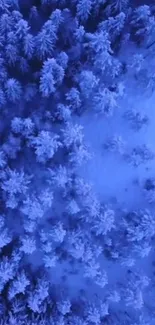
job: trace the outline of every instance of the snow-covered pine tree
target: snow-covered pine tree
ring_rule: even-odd
[[[48,131],[44,131],[44,130],[40,132],[37,137],[31,137],[30,140],[30,146],[34,147],[38,162],[46,163],[49,159],[52,159],[57,150],[62,147],[62,144],[59,139],[60,138],[59,135],[53,133]]]
[[[61,85],[62,82],[64,77],[64,70],[62,66],[58,65],[58,64],[54,58],[50,59],[46,59],[48,60],[44,62],[41,74],[40,81],[40,91],[44,97],[48,97],[53,93],[55,92],[57,86]]]

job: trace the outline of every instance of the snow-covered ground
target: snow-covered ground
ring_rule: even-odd
[[[94,189],[100,198],[101,201],[105,202],[110,199],[111,203],[121,205],[122,207],[131,209],[136,208],[144,208],[148,207],[147,201],[144,198],[143,188],[145,179],[151,177],[155,177],[155,160],[153,159],[143,163],[138,166],[134,166],[124,158],[124,153],[130,154],[130,150],[138,145],[146,145],[150,148],[152,152],[155,152],[155,139],[154,135],[155,123],[155,93],[144,90],[144,93],[142,87],[139,87],[139,79],[135,80],[134,76],[126,74],[124,78],[125,93],[123,97],[119,102],[118,108],[116,108],[112,116],[108,117],[100,115],[96,116],[94,112],[90,112],[88,111],[77,120],[83,127],[86,142],[90,147],[90,149],[93,153],[92,159],[85,163],[79,170],[80,175],[93,184]],[[148,117],[148,121],[147,125],[143,125],[140,130],[134,130],[131,125],[130,121],[124,118],[124,113],[132,109],[142,113]],[[115,136],[120,136],[124,144],[123,153],[107,151],[104,147],[108,140],[113,138]]]

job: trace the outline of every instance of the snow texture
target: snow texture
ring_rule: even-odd
[[[155,113],[154,109],[155,95],[155,5],[149,1],[107,0],[0,0],[0,325],[119,325],[155,325],[154,281],[155,267],[154,255],[155,235],[155,130]]]

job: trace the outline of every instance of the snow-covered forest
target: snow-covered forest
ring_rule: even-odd
[[[155,1],[137,0],[0,0],[0,325],[155,325],[155,106]]]

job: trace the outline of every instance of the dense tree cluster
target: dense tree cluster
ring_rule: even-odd
[[[44,0],[38,1],[26,0],[0,0],[0,181],[0,324],[36,325],[99,325],[103,324],[150,325],[154,316],[145,305],[145,293],[151,281],[143,274],[130,270],[137,260],[143,260],[151,251],[155,237],[155,216],[148,210],[129,211],[115,210],[109,202],[100,202],[91,185],[78,175],[78,168],[91,158],[93,154],[85,139],[83,126],[78,123],[78,118],[87,112],[107,118],[117,112],[120,99],[124,96],[125,90],[123,78],[127,71],[138,80],[145,79],[145,86],[150,90],[154,89],[154,73],[147,67],[145,49],[152,54],[154,43],[153,37],[155,29],[154,7],[142,4],[131,3],[127,0]],[[119,134],[105,140],[102,151],[112,153],[119,153],[125,161],[135,167],[155,158],[155,154],[149,145],[138,145],[130,149]],[[131,108],[123,115],[122,123],[127,123],[136,132],[149,125],[149,118],[142,112]],[[137,53],[126,65],[119,55],[120,48],[131,45],[137,47]],[[149,202],[155,202],[155,188],[154,181],[146,180],[143,191]],[[112,263],[118,272],[118,267],[126,278],[111,282],[111,275],[108,268]]]

